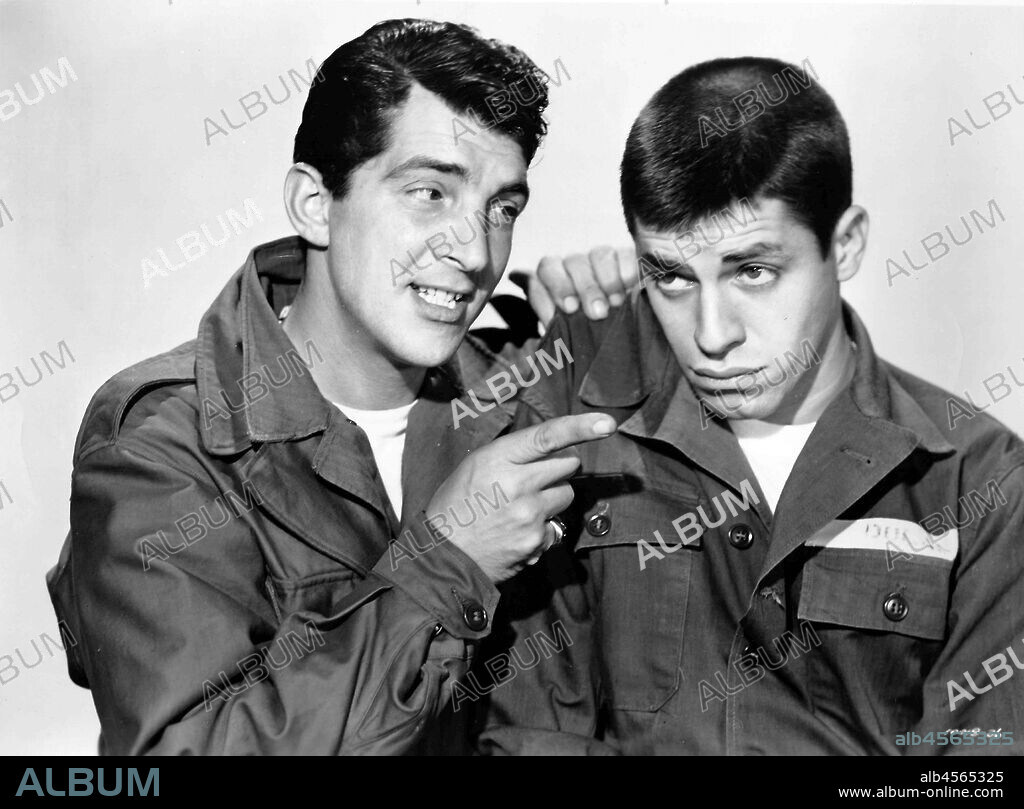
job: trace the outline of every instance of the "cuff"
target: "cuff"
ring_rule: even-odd
[[[392,540],[386,553],[375,566],[373,572],[407,594],[437,620],[438,624],[453,636],[464,639],[480,639],[489,635],[500,592],[471,558],[428,526],[425,511],[421,513],[403,527],[400,538]]]

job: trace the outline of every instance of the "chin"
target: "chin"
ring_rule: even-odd
[[[778,402],[760,396],[753,400],[745,400],[738,396],[718,400],[714,397],[710,398],[709,403],[710,407],[726,419],[746,419],[769,420],[778,408]]]
[[[440,366],[448,362],[455,354],[462,340],[460,335],[459,340],[441,342],[434,337],[432,344],[428,344],[426,337],[417,344],[406,344],[395,348],[394,355],[403,363],[411,367],[430,368]]]

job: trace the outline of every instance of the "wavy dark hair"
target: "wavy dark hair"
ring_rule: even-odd
[[[458,114],[470,114],[490,130],[510,136],[520,147],[528,165],[547,130],[542,115],[548,104],[547,76],[522,52],[497,40],[483,38],[471,27],[460,24],[417,19],[395,19],[376,24],[360,36],[339,47],[321,66],[307,99],[295,140],[293,160],[313,165],[321,173],[325,185],[337,199],[345,195],[351,171],[389,148],[391,113],[406,100],[414,82],[441,97]],[[531,85],[531,92],[519,92],[524,84]]]

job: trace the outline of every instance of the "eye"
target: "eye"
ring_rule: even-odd
[[[751,265],[741,268],[737,273],[737,278],[746,286],[754,287],[763,286],[770,284],[777,279],[778,275],[777,271],[771,268],[760,265]]]
[[[658,290],[667,295],[680,294],[696,287],[696,282],[672,272],[667,272],[658,276],[655,282]]]
[[[410,189],[408,193],[417,201],[428,202],[437,202],[442,200],[444,195],[440,189],[433,187],[421,186]]]
[[[500,227],[504,225],[512,224],[522,212],[520,206],[515,203],[508,200],[496,199],[490,203],[488,214],[488,221],[490,226],[494,228]]]

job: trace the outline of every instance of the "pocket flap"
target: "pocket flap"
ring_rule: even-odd
[[[575,520],[579,520],[574,532],[578,537],[575,548],[578,553],[598,548],[637,544],[643,540],[655,548],[661,545],[674,549],[684,545],[700,548],[703,530],[694,512],[701,501],[696,487],[683,485],[674,488],[651,486],[644,480],[635,486],[636,477],[616,474],[600,476],[600,480],[595,481],[596,476],[574,480],[578,499],[573,510]]]
[[[945,639],[949,597],[951,566],[927,556],[890,559],[885,552],[852,548],[825,548],[820,550],[804,564],[797,618],[863,629],[897,633],[929,640]]]

